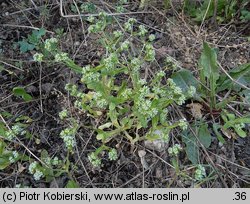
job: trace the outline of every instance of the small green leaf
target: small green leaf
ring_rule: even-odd
[[[0,170],[2,170],[6,168],[10,165],[11,165],[10,160],[9,162],[9,158],[12,154],[12,152],[10,151],[6,151],[6,149],[4,148],[0,156]],[[1,139],[0,141],[1,143]]]
[[[235,128],[234,129],[235,131],[240,137],[245,138],[247,135],[245,131],[240,128],[241,129]]]
[[[28,35],[28,39],[29,43],[34,44],[32,45],[37,45],[39,42],[42,36],[45,35],[46,31],[44,28],[42,28],[38,30],[34,30],[31,35]]]
[[[31,123],[33,121],[30,117],[26,116],[21,116],[15,119],[17,120],[14,121],[18,122]]]
[[[9,157],[2,157],[1,155],[0,160],[0,170],[4,170],[6,168],[11,164],[8,158]]]
[[[187,131],[184,131],[182,135],[182,140],[186,145],[185,150],[188,158],[194,165],[198,164],[199,154],[199,149],[196,138],[195,137],[193,134]]]
[[[109,105],[109,109],[112,111],[115,110],[116,106],[114,103],[110,103]]]
[[[223,144],[225,143],[225,139],[223,137],[219,132],[218,130],[222,128],[221,127],[219,124],[215,123],[213,125],[213,130],[217,137],[219,141]]]
[[[180,87],[184,93],[188,91],[190,86],[194,86],[197,90],[199,85],[197,80],[196,79],[190,71],[185,69],[183,69],[177,72],[173,73],[171,77],[178,87]]]
[[[41,153],[41,160],[46,163],[47,165],[46,160],[47,162],[47,158],[49,158],[49,154],[48,153],[44,148]]]
[[[232,101],[233,101],[238,97],[234,96],[233,97],[229,97],[224,99],[220,102],[215,105],[215,109],[217,109],[217,110],[225,108],[227,104],[228,104]]]
[[[249,116],[245,116],[240,118],[236,118],[234,121],[234,123],[244,123],[249,124],[250,122],[250,116],[248,115]]]
[[[250,84],[250,63],[246,63],[248,64],[244,64],[237,68],[232,69],[229,73],[230,76],[236,81],[246,86],[249,86]],[[219,84],[218,87],[217,92],[219,92],[225,90],[233,89],[235,91],[240,91],[240,90],[242,87],[231,80],[226,74],[222,74],[219,79],[218,84]]]
[[[69,188],[79,188],[79,185],[74,181],[73,180],[69,180],[66,186],[64,187]]]
[[[0,155],[3,155],[4,150],[6,146],[6,143],[2,140],[0,138]]]
[[[41,28],[38,30],[33,31],[33,34],[38,38],[40,38],[46,34],[46,30],[43,28]]]
[[[235,120],[235,115],[231,113],[228,113],[226,114],[228,118],[230,121]]]
[[[10,113],[6,111],[2,112],[1,113],[1,114],[3,117],[10,118],[14,116]]]
[[[17,87],[13,88],[13,94],[16,96],[21,96],[25,101],[29,101],[32,100],[32,96],[27,93],[24,88],[20,87]]]
[[[23,53],[27,52],[28,51],[33,50],[35,47],[35,45],[29,43],[25,40],[23,40],[19,42],[18,43],[20,47],[20,51]]]
[[[112,126],[112,124],[113,123],[110,122],[106,123],[98,127],[98,129],[102,130],[106,128],[108,128]]]
[[[203,123],[203,125],[202,123],[199,129],[198,137],[202,145],[203,143],[204,147],[208,148],[211,144],[212,139],[209,131],[208,128],[207,124]]]
[[[240,92],[240,95],[243,97],[245,98],[243,99],[245,102],[250,104],[250,91],[248,90],[242,90],[244,91]]]
[[[0,122],[0,136],[5,136],[6,134],[7,129],[4,124],[5,123]],[[0,142],[1,144],[1,140]]]

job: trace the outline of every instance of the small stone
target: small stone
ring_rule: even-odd
[[[161,178],[163,177],[163,173],[161,168],[156,168],[156,172],[155,175],[156,173],[156,178],[160,179]]]
[[[78,41],[77,40],[74,44],[75,46],[79,46],[81,43]]]
[[[147,153],[143,150],[139,150],[138,153],[139,157],[141,158],[145,156],[146,154]]]
[[[148,140],[144,142],[146,148],[147,147],[149,149],[154,150],[160,152],[161,152],[167,149],[168,147],[168,142],[164,140],[158,139],[159,140],[150,141]]]

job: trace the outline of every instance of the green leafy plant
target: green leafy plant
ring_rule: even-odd
[[[102,152],[106,151],[110,160],[114,160],[118,158],[116,150],[108,145],[117,137],[124,136],[133,144],[139,141],[160,139],[168,141],[170,131],[174,128],[179,127],[184,129],[187,127],[186,120],[182,119],[171,124],[167,119],[168,106],[174,103],[183,104],[187,98],[192,97],[195,91],[194,87],[189,87],[189,91],[185,93],[176,84],[172,79],[168,79],[165,85],[162,82],[165,75],[164,71],[159,72],[150,80],[141,77],[141,70],[144,64],[151,63],[155,60],[155,52],[151,42],[156,38],[152,35],[147,35],[148,32],[144,26],[134,27],[136,20],[131,18],[124,25],[124,29],[129,33],[125,35],[120,30],[116,30],[111,34],[107,35],[107,30],[110,22],[105,13],[101,13],[98,19],[92,19],[93,24],[88,29],[90,33],[96,33],[101,41],[102,46],[106,49],[106,53],[102,58],[99,65],[94,67],[89,65],[82,68],[76,64],[69,58],[67,54],[62,52],[58,49],[56,40],[46,39],[44,48],[52,55],[49,57],[58,62],[64,63],[74,70],[82,75],[81,83],[86,86],[86,90],[80,90],[75,84],[67,84],[66,89],[75,99],[75,107],[80,109],[96,121],[104,121],[95,130],[97,134],[96,138],[100,141],[102,145],[89,155],[89,159],[94,166],[101,166],[101,156]],[[61,136],[66,144],[70,143],[69,150],[72,151],[75,144],[75,134],[78,127],[73,126],[64,130],[61,134]],[[134,35],[141,38],[142,44],[137,44],[135,48],[131,42]],[[42,54],[38,53],[35,57],[36,61],[40,61]],[[125,80],[118,80],[120,75],[124,76]]]
[[[43,178],[45,178],[46,182],[51,182],[54,178],[59,176],[64,173],[69,173],[68,169],[69,165],[67,162],[65,163],[56,156],[53,157],[53,158],[49,156],[48,152],[46,150],[42,150],[41,154],[41,158],[40,161],[38,161],[30,160],[30,164],[28,169],[29,173],[33,175],[34,180],[38,181],[42,179]]]
[[[234,91],[240,95],[243,99],[245,102],[250,104],[250,90],[243,87],[241,86],[249,87],[250,81],[250,63],[247,63],[240,66],[229,71],[229,73],[228,73],[232,79],[236,81],[238,83],[236,83],[230,79],[229,78],[226,74],[223,74],[221,75],[219,80],[218,81],[218,85],[217,92],[220,92],[226,90],[230,90]],[[238,84],[240,83],[241,85]]]
[[[2,121],[0,121],[0,170],[3,170],[14,164],[19,161],[27,161],[29,157],[18,149],[15,149],[15,146],[13,145],[13,141],[16,141],[16,137],[19,137],[30,138],[30,134],[27,130],[28,124],[26,123],[29,123],[29,118],[28,118],[24,116],[19,116],[11,126],[6,126],[6,124]],[[7,112],[2,112],[1,114],[1,118],[11,118],[14,116],[13,115]]]
[[[18,153],[18,152],[14,150],[14,151],[9,149],[7,144],[5,143],[3,139],[0,139],[0,170],[3,170],[13,164],[22,159],[22,155]]]
[[[247,22],[248,21],[250,20],[250,11],[249,10],[245,10],[245,9],[241,11],[241,15],[240,19]]]
[[[201,120],[202,121],[195,121],[195,122],[191,124],[191,129],[192,127],[193,131],[189,130],[186,130],[182,132],[182,140],[185,145],[185,151],[189,160],[194,164],[198,164],[200,155],[200,150],[199,152],[200,147],[200,143],[206,148],[210,147],[212,140],[211,134],[209,130],[208,126],[205,122]],[[199,143],[198,141],[199,139]]]
[[[216,51],[209,47],[207,43],[204,43],[204,49],[201,56],[200,61],[200,79],[203,85],[200,90],[203,95],[202,97],[205,98],[205,95],[210,95],[210,105],[211,109],[210,112],[212,113],[214,108],[215,110],[222,109],[232,100],[237,97],[231,97],[227,98],[220,102],[217,102],[216,95],[220,92],[226,90],[233,90],[241,94],[243,93],[239,91],[243,89],[244,90],[243,94],[250,90],[242,88],[242,84],[246,86],[249,85],[250,79],[250,74],[249,70],[250,66],[249,64],[243,64],[240,68],[234,69],[229,72],[231,79],[225,74],[220,74],[217,61],[217,56]],[[240,118],[236,118],[234,114],[230,113],[229,118],[222,114],[222,117],[225,123],[227,124],[222,127],[224,129],[228,129],[229,127],[233,127],[237,134],[241,137],[245,137],[246,133],[240,128],[238,123],[233,120],[239,121],[243,121],[247,122],[249,120],[249,116],[244,116]],[[233,79],[237,82],[241,84],[241,85],[237,84],[232,79]],[[234,123],[237,123],[236,128],[234,128]],[[210,87],[206,91],[206,87]],[[218,134],[216,135],[221,138]]]
[[[221,125],[218,120],[209,127],[202,118],[196,120],[191,124],[190,124],[195,133],[188,131],[184,131],[182,135],[182,140],[186,145],[185,149],[188,159],[194,164],[198,164],[199,154],[199,144],[197,138],[205,148],[210,147],[212,135],[214,133],[222,144],[226,142],[222,135],[227,130],[234,131],[241,137],[246,137],[248,132],[246,128],[250,117],[247,115],[240,117],[236,117],[235,114],[226,112],[226,105],[238,97],[242,97],[242,100],[249,103],[249,89],[244,88],[243,86],[247,87],[250,83],[250,67],[249,63],[242,65],[238,68],[232,69],[228,74],[220,73],[218,64],[216,51],[206,43],[203,44],[203,49],[199,63],[199,73],[200,83],[189,70],[182,69],[172,74],[171,78],[173,79],[177,86],[181,87],[186,93],[189,86],[193,86],[197,91],[193,98],[194,99],[205,105],[208,103],[210,110],[210,115],[213,116],[213,114],[218,112],[225,123]],[[226,90],[234,91],[234,96],[225,98],[220,102],[216,96]],[[230,75],[231,79],[227,76]]]

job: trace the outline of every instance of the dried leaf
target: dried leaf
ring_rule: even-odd
[[[22,173],[25,169],[25,168],[19,161],[18,163],[18,173]]]
[[[190,110],[192,114],[192,116],[196,119],[201,119],[203,115],[202,116],[202,112],[203,106],[199,103],[190,103],[192,104],[188,104],[187,107],[191,109]]]

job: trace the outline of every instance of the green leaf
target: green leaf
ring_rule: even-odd
[[[245,131],[240,128],[241,129],[235,128],[234,129],[235,131],[240,137],[245,138],[247,135]]]
[[[1,112],[1,115],[4,117],[8,118],[8,119],[14,116],[10,113],[6,111],[3,112]]]
[[[119,115],[117,111],[115,110],[117,109],[112,109],[114,110],[110,110],[108,113],[108,115],[111,120],[113,125],[117,127],[119,126],[118,119],[118,115]]]
[[[6,136],[6,133],[7,129],[4,124],[5,123],[0,122],[0,136]],[[1,144],[1,140],[0,142]]]
[[[75,63],[74,61],[69,59],[70,60],[68,60],[64,63],[68,64],[66,65],[77,73],[80,73],[81,75],[82,71],[82,67],[81,67],[76,64]]]
[[[249,86],[250,84],[250,63],[246,63],[248,64],[241,65],[240,67],[232,69],[229,73],[230,76],[236,81],[246,86]],[[226,74],[222,74],[219,79],[218,84],[217,92],[219,92],[225,90],[234,89],[232,90],[239,92],[242,87],[236,83],[231,80]]]
[[[223,137],[219,132],[218,130],[222,128],[221,127],[219,124],[215,123],[213,125],[213,130],[217,137],[219,141],[223,144],[225,143],[225,139]]]
[[[46,162],[49,157],[49,154],[48,153],[44,148],[41,153],[41,160],[47,164]]]
[[[248,90],[242,90],[244,91],[240,92],[240,96],[241,95],[245,98],[243,100],[247,103],[249,103],[250,105],[250,91]]]
[[[5,147],[2,151],[1,155],[0,156],[0,170],[2,170],[6,168],[10,165],[11,165],[10,160],[9,162],[9,158],[12,154],[12,152],[10,151],[6,151]]]
[[[220,102],[215,105],[216,110],[222,109],[226,107],[226,105],[230,103],[230,102],[235,100],[237,97],[235,96],[231,97],[229,97],[224,99]]]
[[[12,91],[15,96],[19,96],[23,98],[25,101],[29,101],[32,100],[32,96],[27,93],[24,88],[20,87],[16,87],[12,89],[14,90]]]
[[[210,47],[205,41],[203,44],[203,51],[199,62],[201,69],[200,74],[201,82],[205,85],[207,85],[210,89],[211,90],[207,93],[210,94],[211,105],[213,109],[214,108],[216,103],[216,92],[217,83],[216,83],[219,78],[219,71],[217,61],[217,55],[214,49],[210,48]]]
[[[33,31],[33,35],[35,35],[38,39],[45,35],[46,34],[46,30],[43,28],[38,29],[40,30],[35,30]]]
[[[4,149],[5,151],[6,144],[3,140],[0,139],[0,155],[3,155]]]
[[[64,187],[69,188],[79,188],[79,185],[74,181],[73,180],[69,180],[66,186]]]
[[[98,127],[98,129],[103,130],[106,128],[109,128],[113,125],[111,124],[113,123],[110,122],[106,123]]]
[[[38,30],[34,30],[31,35],[28,35],[28,39],[29,43],[34,44],[32,45],[37,45],[39,42],[42,36],[45,35],[46,31],[44,28],[42,28]]]
[[[107,139],[112,136],[113,136],[114,132],[113,134],[113,131],[104,131],[100,129],[98,129],[97,132],[98,132],[97,137],[96,135],[97,140],[101,140],[104,144],[106,140]]]
[[[188,91],[190,86],[194,86],[197,90],[199,85],[199,83],[198,82],[191,72],[191,71],[184,69],[181,70],[177,72],[173,73],[171,77],[178,87],[180,87],[184,93]]]
[[[18,43],[20,47],[20,51],[23,53],[27,52],[28,51],[33,50],[35,47],[35,45],[29,43],[25,40],[21,40],[23,41],[19,41]]]
[[[219,79],[219,71],[217,63],[217,55],[214,48],[213,50],[205,41],[203,44],[203,50],[200,61],[200,64],[205,77],[209,78],[213,77],[215,81]]]
[[[115,111],[116,105],[114,103],[110,103],[109,106],[109,110],[113,111],[114,109]]]
[[[249,124],[250,122],[250,115],[246,116],[239,118],[237,118],[233,121],[236,123],[242,123]]]
[[[204,123],[202,123],[199,129],[198,137],[202,145],[203,143],[204,147],[208,148],[211,144],[212,139],[210,133],[208,129],[208,125]]]
[[[185,150],[188,158],[194,165],[198,164],[199,154],[199,149],[196,138],[195,137],[193,134],[187,131],[184,131],[182,134],[182,140],[186,145]]]
[[[11,164],[8,157],[6,157],[0,156],[0,170],[4,170],[6,168]]]
[[[240,19],[244,21],[250,21],[250,11],[243,9],[245,10],[241,10],[241,14]]]
[[[245,124],[249,124],[250,122],[250,116],[246,116],[239,118],[229,120],[222,115],[222,117],[225,123],[223,126],[224,129],[227,129],[231,127],[234,127],[235,124],[243,123]]]
[[[21,116],[15,119],[17,120],[14,121],[18,122],[31,123],[33,121],[32,118],[31,118],[27,116]]]

